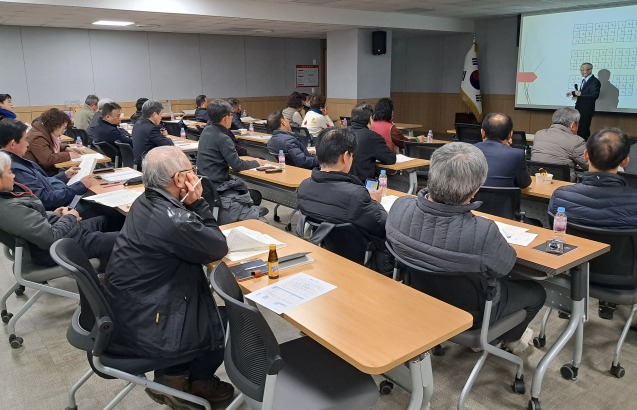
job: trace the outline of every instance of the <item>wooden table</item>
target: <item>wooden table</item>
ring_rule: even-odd
[[[431,162],[428,160],[417,158],[412,159],[404,162],[387,165],[378,163],[376,164],[377,168],[396,171],[404,171],[408,172],[409,180],[409,188],[407,193],[411,194],[416,192],[418,187],[417,175],[416,172],[419,167],[428,166]]]
[[[315,263],[281,271],[281,279],[302,272],[335,285],[336,289],[290,310],[281,316],[310,337],[361,371],[370,374],[381,374],[395,368],[407,370],[403,364],[408,361],[412,376],[411,383],[412,399],[408,409],[426,408],[433,389],[429,349],[469,328],[473,322],[470,314],[420,292],[303,240],[257,220],[250,220],[222,226],[222,230],[241,225],[269,235],[288,245],[277,252],[282,256],[303,251],[310,251]],[[249,293],[276,281],[263,277],[239,283],[243,291]]]
[[[73,143],[76,141],[71,137],[64,135],[63,134],[60,138],[60,142],[68,144]]]
[[[553,180],[550,184],[539,184],[537,181],[535,175],[531,176],[532,182],[530,186],[526,188],[521,191],[522,195],[530,196],[542,199],[550,199],[557,188],[565,186],[569,186],[575,183],[571,182],[557,180]]]
[[[181,149],[184,153],[189,154],[196,153],[198,150],[198,141],[190,140],[186,138],[176,137],[177,136],[168,135],[168,139],[169,137],[177,147]]]
[[[241,141],[241,145],[245,147],[248,152],[248,154],[255,157],[259,157],[267,159],[271,159],[272,158],[268,151],[267,146],[268,141],[271,137],[271,134],[256,132],[251,132],[249,131],[245,134],[240,134],[236,135],[236,138]]]
[[[121,190],[125,190],[144,191],[145,189],[143,184],[135,185],[129,187],[125,187],[122,183],[111,184],[105,185],[101,185],[101,181],[90,187],[89,191],[94,194],[100,194],[104,193],[117,191]],[[112,172],[106,173],[93,174],[93,176],[105,176],[112,173],[125,171],[130,172],[135,172],[141,177],[142,173],[138,171],[127,167],[114,169]],[[121,214],[127,215],[129,211],[132,204],[127,204],[117,207],[117,209]]]
[[[78,158],[76,159],[72,159],[68,161],[55,164],[55,168],[62,169],[71,168],[69,167],[78,166],[82,159]],[[83,155],[90,154],[97,154],[99,153],[87,147],[83,147]],[[112,162],[112,159],[104,155],[103,158],[97,160],[97,163],[107,163]]]
[[[407,129],[421,128],[422,126],[421,124],[417,124],[401,123],[394,122],[393,124],[400,130]]]

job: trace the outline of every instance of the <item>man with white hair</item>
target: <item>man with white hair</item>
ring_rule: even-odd
[[[110,103],[116,102],[109,98],[101,98],[97,103],[97,110],[91,120],[90,123],[86,129],[87,134],[91,140],[94,139],[95,130],[96,126],[97,128],[98,120],[103,117],[101,111],[105,104]]]
[[[202,266],[224,257],[228,250],[225,237],[221,232],[208,204],[202,197],[202,186],[198,183],[197,170],[179,148],[171,146],[153,148],[143,159],[145,192],[133,204],[113,250],[111,261],[105,276],[105,294],[118,324],[109,348],[109,352],[122,356],[147,357],[157,358],[159,362],[155,375],[156,382],[202,397],[214,404],[229,400],[233,394],[233,386],[218,379],[214,373],[223,361],[224,349],[222,324]],[[175,397],[147,389],[147,393],[154,401],[175,408],[195,408]],[[183,364],[175,366],[161,366],[161,359],[173,362],[182,357],[186,358]]]
[[[75,128],[82,129],[86,130],[90,124],[98,109],[98,105],[99,99],[96,95],[88,95],[85,100],[84,104],[76,113],[73,120]]]

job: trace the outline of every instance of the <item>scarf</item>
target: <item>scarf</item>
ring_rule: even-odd
[[[311,108],[310,111],[312,111],[318,114],[323,115],[323,114],[320,108]]]
[[[0,108],[0,116],[3,116],[7,118],[14,119],[18,116],[13,112],[6,109]]]

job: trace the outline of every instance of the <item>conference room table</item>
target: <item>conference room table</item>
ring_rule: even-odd
[[[75,142],[75,140],[71,137],[64,135],[63,134],[60,138],[60,142],[63,143],[70,144]]]
[[[382,169],[394,171],[404,171],[408,173],[409,189],[408,187],[407,193],[410,194],[416,193],[418,189],[417,170],[421,167],[428,166],[431,162],[428,160],[417,158],[410,158],[409,160],[402,162],[397,162],[394,164],[389,165],[377,163],[377,168]]]
[[[562,369],[572,367],[578,368],[581,362],[583,347],[583,333],[584,325],[588,318],[589,272],[589,261],[600,255],[610,251],[610,245],[566,234],[566,244],[576,247],[561,255],[551,254],[542,250],[547,241],[551,240],[553,235],[551,230],[476,211],[472,211],[475,215],[510,225],[527,229],[529,233],[537,234],[536,238],[526,246],[511,244],[517,255],[516,265],[513,270],[513,275],[540,281],[547,292],[546,306],[561,311],[568,311],[570,306],[570,318],[566,327],[538,364],[533,377],[531,394],[532,400],[539,400],[543,378],[549,366],[572,337],[575,334],[573,358],[572,363],[563,365]],[[387,195],[403,196],[408,195],[399,191],[389,190]]]
[[[93,174],[93,177],[98,177],[98,182],[97,182],[89,188],[89,192],[96,195],[124,190],[143,192],[145,188],[143,184],[139,184],[130,186],[124,186],[123,182],[121,183],[112,183],[102,182],[101,178],[117,172],[126,172],[135,173],[137,177],[142,175],[142,173],[131,168],[125,167],[121,167],[107,173],[103,173]],[[127,215],[133,202],[125,204],[116,207],[116,210],[122,214]]]
[[[174,145],[182,150],[186,154],[192,154],[198,152],[198,141],[196,141],[185,138],[168,135],[169,138],[173,141]]]
[[[75,158],[77,159],[72,159],[68,161],[62,162],[55,164],[55,168],[62,169],[67,169],[79,165],[81,161],[81,158]],[[82,147],[82,155],[97,154],[101,154],[91,149],[86,147]],[[112,159],[102,154],[102,158],[97,159],[97,163],[99,164],[112,162]]]
[[[278,250],[279,257],[299,252],[309,252],[315,262],[280,271],[280,279],[272,280],[265,276],[238,283],[245,293],[249,293],[301,272],[336,286],[333,290],[289,310],[280,316],[311,338],[359,370],[367,374],[400,373],[407,377],[408,384],[406,390],[411,391],[410,410],[427,409],[433,390],[433,379],[429,350],[435,346],[469,328],[472,324],[472,316],[468,313],[386,277],[302,239],[257,220],[248,220],[222,226],[222,230],[242,226],[271,236],[288,245]],[[268,255],[264,250],[263,259]]]
[[[240,142],[243,147],[245,147],[249,155],[254,157],[258,157],[266,159],[271,159],[272,157],[269,153],[267,148],[267,144],[272,135],[270,134],[252,131],[253,132],[248,131],[244,134],[240,134],[234,135]]]

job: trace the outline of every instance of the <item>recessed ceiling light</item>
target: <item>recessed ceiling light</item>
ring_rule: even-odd
[[[120,21],[101,20],[91,23],[94,25],[115,26],[121,26],[119,27],[129,26],[135,24],[134,22]]]

